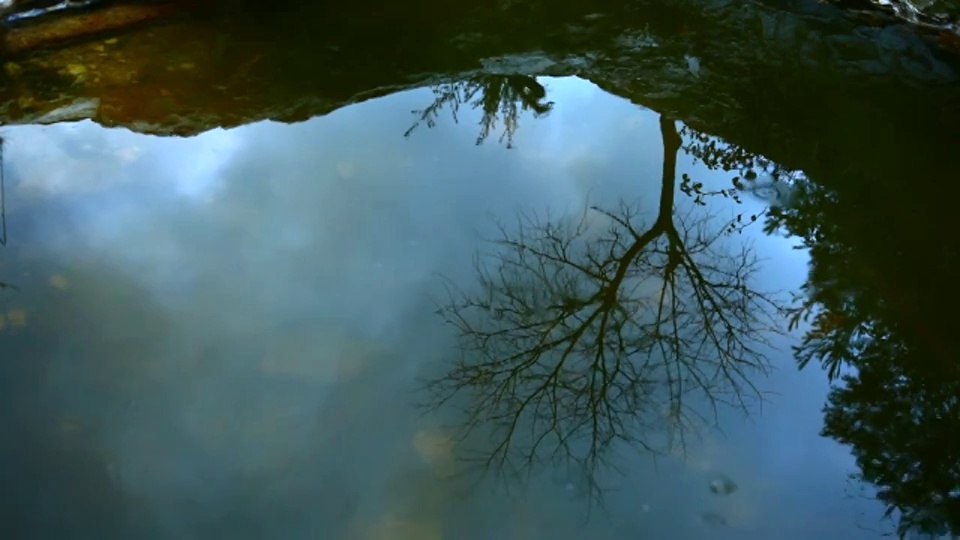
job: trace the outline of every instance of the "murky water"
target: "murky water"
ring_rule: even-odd
[[[186,138],[154,137],[86,122],[5,128],[7,245],[0,254],[0,298],[3,485],[12,504],[3,517],[15,538],[568,539],[875,538],[891,529],[870,489],[848,476],[860,472],[849,447],[821,435],[829,383],[816,365],[799,372],[792,348],[816,325],[789,326],[788,313],[812,266],[793,212],[806,212],[802,175],[747,174],[706,167],[703,140],[692,128],[612,95],[581,78],[543,78],[505,81],[491,110],[461,104],[456,119],[442,106],[428,126],[424,112],[440,94],[426,88],[389,95],[295,124],[261,122]],[[793,227],[764,231],[772,215]]]

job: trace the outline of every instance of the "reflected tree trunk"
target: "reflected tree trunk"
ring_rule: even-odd
[[[718,406],[728,404],[746,411],[761,394],[749,377],[766,372],[769,366],[761,348],[775,329],[779,306],[771,295],[754,290],[751,280],[758,263],[747,245],[732,251],[719,242],[729,229],[729,222],[714,228],[715,218],[707,213],[679,215],[675,206],[676,162],[681,140],[673,120],[660,118],[664,155],[657,214],[651,225],[643,226],[638,210],[623,202],[616,212],[590,206],[580,219],[553,220],[520,215],[515,232],[502,226],[495,255],[476,259],[479,287],[467,293],[448,282],[449,297],[437,311],[459,334],[461,354],[445,374],[427,383],[431,406],[459,406],[463,419],[459,438],[463,457],[503,477],[517,478],[539,462],[574,462],[588,472],[612,465],[606,456],[618,441],[658,454],[684,448],[686,433],[717,422]],[[590,493],[597,496],[601,489],[590,474]]]
[[[515,134],[518,130],[521,113],[529,111],[535,119],[549,115],[555,103],[546,101],[546,90],[535,78],[521,75],[478,75],[465,80],[436,85],[431,88],[434,95],[434,101],[424,109],[412,111],[418,118],[403,135],[408,138],[422,123],[429,128],[434,127],[442,111],[447,108],[455,123],[459,122],[458,115],[462,105],[481,111],[480,132],[476,139],[476,145],[480,145],[502,126],[502,131],[497,141],[512,149]]]

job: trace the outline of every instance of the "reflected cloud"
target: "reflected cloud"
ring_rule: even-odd
[[[52,126],[37,125],[11,127],[6,137],[8,162],[18,190],[25,194],[42,197],[79,195],[102,192],[126,185],[161,182],[168,192],[195,198],[209,194],[218,169],[233,157],[239,142],[240,131],[213,130],[200,137],[173,139],[135,135],[125,129],[106,129],[90,120]]]

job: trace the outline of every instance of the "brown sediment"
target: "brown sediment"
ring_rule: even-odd
[[[183,3],[171,2],[162,4],[128,5],[115,5],[103,8],[97,11],[63,15],[34,23],[9,29],[2,39],[2,52],[7,56],[21,54],[36,50],[62,46],[86,39],[97,38],[105,34],[131,28],[135,26],[162,21],[185,12],[186,8]]]

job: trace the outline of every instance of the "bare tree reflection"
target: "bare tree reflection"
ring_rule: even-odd
[[[458,404],[466,414],[460,437],[489,434],[489,447],[468,459],[509,478],[529,471],[532,463],[573,462],[586,473],[591,499],[602,492],[593,472],[609,463],[609,450],[619,441],[655,453],[683,449],[686,435],[703,423],[716,425],[719,405],[727,404],[747,410],[761,395],[749,378],[770,367],[760,350],[768,330],[774,329],[775,300],[750,286],[758,263],[748,247],[728,251],[718,241],[728,229],[726,224],[711,228],[712,216],[684,217],[674,211],[676,155],[682,141],[672,120],[660,119],[664,156],[658,211],[652,223],[644,225],[636,209],[624,204],[615,212],[593,207],[575,224],[522,215],[515,233],[502,228],[496,255],[478,260],[479,290],[470,293],[449,285],[450,300],[437,311],[458,330],[462,354],[449,371],[428,383],[433,405]],[[597,231],[595,219],[602,219],[606,230]]]
[[[475,76],[465,80],[435,85],[432,90],[435,97],[433,103],[424,109],[412,111],[419,118],[403,135],[408,136],[423,123],[429,128],[434,127],[441,113],[445,108],[449,111],[455,122],[459,122],[458,114],[462,105],[466,105],[473,109],[481,109],[480,131],[475,144],[480,145],[493,133],[502,130],[498,141],[512,149],[514,136],[519,126],[519,119],[522,112],[531,112],[535,118],[546,116],[553,109],[553,102],[545,102],[546,89],[532,77],[520,75],[484,75]]]

